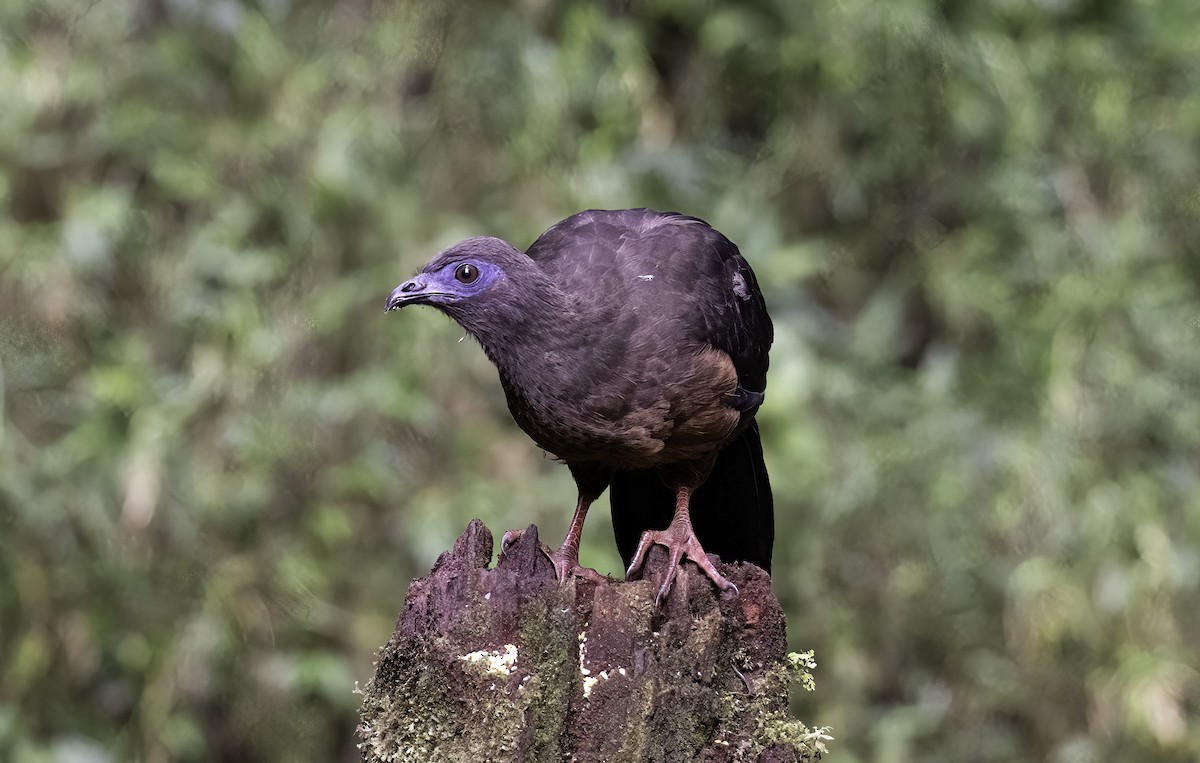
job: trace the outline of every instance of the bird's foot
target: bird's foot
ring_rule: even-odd
[[[668,528],[660,531],[650,530],[643,533],[626,574],[627,580],[641,572],[650,548],[656,544],[664,546],[668,550],[669,556],[665,577],[656,596],[655,605],[660,606],[672,587],[678,568],[685,556],[698,565],[705,574],[723,591],[738,591],[736,585],[720,574],[709,559],[695,536],[689,523],[672,523]]]
[[[565,582],[572,576],[596,583],[604,582],[605,578],[593,569],[581,566],[578,561],[577,552],[573,554],[560,550],[548,553],[550,560],[554,565],[559,582]]]
[[[598,583],[604,581],[604,577],[595,570],[581,566],[578,561],[578,552],[565,546],[555,551],[539,540],[538,545],[543,554],[550,560],[555,569],[557,578],[560,583],[565,582],[572,576],[579,577],[589,581]],[[509,530],[504,533],[501,540],[501,555],[505,552],[524,534],[525,530]]]

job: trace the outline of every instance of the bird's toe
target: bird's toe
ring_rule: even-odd
[[[579,564],[577,554],[572,554],[567,551],[561,550],[547,553],[555,568],[557,578],[560,583],[564,583],[573,577],[578,577],[588,581],[596,583],[602,582],[606,579],[594,569],[584,567]]]
[[[677,565],[671,565],[668,569],[663,581],[656,595],[655,602],[655,607],[660,608],[668,595],[672,587],[678,569]]]
[[[500,556],[504,556],[524,537],[526,530],[524,529],[507,530],[502,536],[500,544]],[[555,564],[557,570],[557,563],[555,559],[555,553],[552,549],[539,539],[537,544],[541,552]]]
[[[502,536],[500,544],[500,552],[502,556],[507,551],[524,535],[524,530],[518,529],[516,530],[507,530]]]
[[[647,556],[650,548],[657,542],[656,537],[657,533],[654,531],[645,531],[642,535],[628,567],[626,571],[626,580],[639,579]]]

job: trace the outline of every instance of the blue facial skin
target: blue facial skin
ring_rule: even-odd
[[[489,262],[478,260],[454,260],[431,271],[425,271],[398,286],[388,298],[385,311],[389,312],[411,304],[443,304],[466,300],[484,291],[505,274],[499,267]]]

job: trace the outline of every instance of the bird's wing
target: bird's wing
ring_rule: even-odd
[[[628,336],[648,354],[696,353],[709,346],[729,355],[736,370],[740,387],[747,393],[734,406],[746,410],[757,408],[766,383],[767,355],[774,332],[754,273],[733,243],[699,218],[644,209],[606,211],[593,209],[571,216],[549,229],[526,252],[564,290],[613,334]]]

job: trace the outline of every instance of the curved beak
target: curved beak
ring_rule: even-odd
[[[391,293],[387,300],[385,307],[385,312],[389,312],[411,304],[425,303],[429,301],[430,293],[428,287],[422,276],[417,276],[397,286]]]

